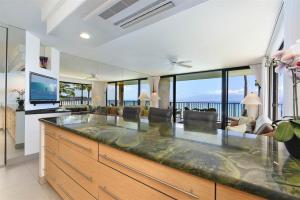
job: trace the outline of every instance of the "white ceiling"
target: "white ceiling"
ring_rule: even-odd
[[[102,80],[128,79],[156,75],[190,72],[229,67],[234,67],[260,63],[266,51],[283,0],[210,0],[206,1],[198,0],[174,0],[177,6],[138,25],[125,30],[115,27],[108,21],[101,20],[97,15],[99,10],[105,4],[105,0],[79,0],[83,2],[67,16],[58,15],[56,23],[49,24],[54,21],[53,17],[59,10],[56,3],[56,13],[44,15],[45,22],[41,21],[41,9],[47,11],[46,3],[62,0],[0,0],[0,21],[30,30],[40,37],[43,43],[53,46],[66,53],[62,55],[62,62],[61,71],[62,75],[75,78],[84,78],[93,73],[99,74]],[[170,65],[168,61],[169,56],[181,60],[191,60],[193,68],[189,69]],[[139,4],[123,11],[119,15],[126,15],[139,6],[144,5],[151,0],[140,0]],[[91,40],[81,40],[78,35],[83,31],[91,33]],[[76,57],[71,57],[69,54],[89,59],[87,60]]]

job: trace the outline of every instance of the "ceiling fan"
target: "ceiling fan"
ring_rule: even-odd
[[[192,68],[192,66],[190,65],[187,64],[193,62],[188,60],[186,61],[177,61],[177,59],[172,60],[174,59],[169,59],[169,62],[172,64],[170,65],[177,66],[188,68]]]
[[[85,80],[89,80],[100,79],[100,76],[96,74],[91,73],[88,77],[84,78]]]

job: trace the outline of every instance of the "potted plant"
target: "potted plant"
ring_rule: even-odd
[[[19,96],[17,97],[16,102],[18,103],[18,107],[17,110],[24,110],[24,98],[25,90],[23,89],[15,89],[11,91],[14,92],[18,93]]]
[[[300,119],[298,115],[298,103],[297,86],[300,79],[300,41],[297,41],[297,45],[292,46],[289,50],[277,52],[269,62],[269,66],[277,67],[274,69],[278,73],[284,71],[290,74],[292,78],[293,86],[292,84],[293,90],[293,116],[287,120],[283,120],[278,124],[277,128],[274,133],[274,138],[279,141],[284,143],[289,153],[296,158],[300,159]]]

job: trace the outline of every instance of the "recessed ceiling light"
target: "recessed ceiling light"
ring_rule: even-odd
[[[84,39],[90,39],[90,35],[87,33],[84,32],[80,34],[80,37]]]

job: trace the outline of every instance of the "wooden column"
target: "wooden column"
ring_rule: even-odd
[[[124,82],[118,82],[119,90],[119,102],[118,106],[119,106],[123,107],[124,105]]]

